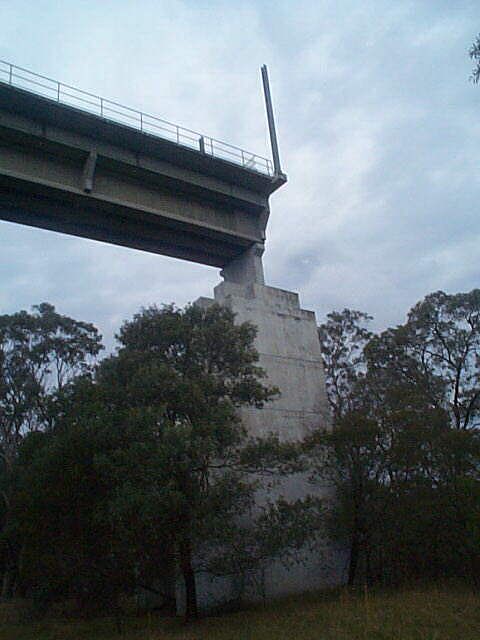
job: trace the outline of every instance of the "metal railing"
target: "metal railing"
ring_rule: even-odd
[[[147,134],[162,138],[213,157],[232,162],[245,168],[264,174],[273,176],[273,168],[270,160],[253,153],[154,116],[60,82],[4,61],[0,59],[0,82],[20,88],[60,103],[75,107],[101,117],[101,118],[123,124]]]

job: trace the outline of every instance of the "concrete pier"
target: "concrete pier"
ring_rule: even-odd
[[[225,281],[215,288],[215,302],[229,307],[236,315],[236,322],[250,322],[257,327],[256,347],[259,353],[259,364],[267,373],[269,384],[278,387],[281,395],[260,410],[252,408],[242,409],[242,417],[254,435],[264,435],[273,431],[288,440],[302,438],[312,429],[329,425],[329,417],[322,360],[314,312],[300,309],[298,294],[253,282],[246,285]]]
[[[251,434],[261,436],[276,433],[285,441],[302,439],[313,429],[331,427],[315,313],[300,308],[298,294],[255,282],[243,284],[226,280],[214,289],[214,299],[200,298],[196,303],[205,306],[215,302],[228,307],[234,312],[238,323],[249,321],[257,327],[256,347],[259,353],[259,364],[267,373],[266,383],[280,388],[280,396],[260,409],[250,407],[241,409],[242,420]],[[322,549],[305,555],[305,561],[287,569],[278,561],[267,567],[257,581],[257,585],[240,594],[239,581],[234,579],[212,579],[204,575],[198,577],[199,604],[204,607],[241,596],[248,601],[252,601],[311,590],[337,584],[342,581],[344,564],[340,551],[326,544]],[[301,474],[289,478],[271,493],[258,496],[259,503],[280,496],[293,500],[313,494],[330,499],[329,489],[312,486]]]

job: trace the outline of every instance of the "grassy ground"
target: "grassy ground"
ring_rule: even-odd
[[[353,594],[346,591],[326,592],[281,600],[264,607],[257,607],[238,612],[204,619],[187,627],[179,620],[166,620],[154,617],[134,618],[127,621],[125,632],[119,635],[112,620],[102,619],[85,622],[68,622],[59,620],[21,625],[2,623],[0,610],[0,640],[215,640],[448,640],[480,640],[480,595],[464,587],[451,586],[404,589],[399,591]]]

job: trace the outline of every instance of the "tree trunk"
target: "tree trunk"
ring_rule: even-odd
[[[368,539],[365,543],[365,581],[368,586],[372,586],[373,582],[372,569],[371,547]]]
[[[4,572],[2,582],[1,592],[0,596],[2,600],[10,600],[13,596],[15,580],[15,572],[13,568],[7,567]]]
[[[185,621],[188,622],[198,618],[197,598],[196,589],[196,582],[192,564],[192,559],[191,542],[189,536],[185,535],[180,544],[180,563],[185,585],[186,599]]]
[[[348,586],[353,586],[355,579],[357,571],[359,556],[360,545],[359,534],[358,530],[355,528],[352,533],[351,545],[350,550],[350,555],[348,575]]]

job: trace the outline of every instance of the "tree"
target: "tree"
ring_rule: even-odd
[[[33,307],[33,314],[23,311],[10,315],[0,316],[0,453],[8,469],[15,457],[19,442],[27,432],[45,429],[52,422],[51,403],[57,393],[75,377],[92,371],[95,358],[102,348],[100,335],[93,325],[75,320],[57,313],[52,305],[44,303]]]
[[[10,315],[0,316],[0,483],[2,500],[0,504],[0,565],[3,571],[2,596],[7,596],[12,593],[18,552],[16,541],[4,533],[9,527],[10,497],[10,479],[20,444],[28,433],[45,430],[52,427],[56,414],[56,405],[60,391],[77,376],[92,373],[94,360],[102,348],[100,335],[93,325],[75,320],[57,313],[52,305],[44,303],[34,307],[32,313],[23,311]]]
[[[452,425],[457,429],[476,428],[480,406],[480,290],[475,289],[470,292],[450,295],[440,291],[428,295],[409,312],[406,324],[385,332],[371,341],[366,350],[370,376],[377,378],[377,387],[383,380],[391,389],[393,381],[409,386],[415,395],[421,394],[429,405],[447,411],[451,417]]]
[[[116,537],[105,513],[113,489],[112,480],[102,469],[97,459],[110,455],[125,442],[125,434],[118,432],[108,420],[108,416],[98,404],[100,423],[77,421],[87,416],[79,405],[78,393],[75,408],[76,419],[65,422],[53,432],[30,434],[22,443],[15,466],[9,531],[20,541],[21,551],[19,555],[17,593],[30,598],[44,610],[54,601],[73,599],[81,610],[105,606],[114,611],[120,593],[132,593],[134,577],[134,565],[131,551],[122,539]],[[82,402],[95,404],[95,388],[84,392]]]
[[[339,500],[332,514],[334,536],[348,542],[350,549],[349,584],[358,578],[397,581],[415,576],[468,575],[474,579],[478,572],[479,547],[473,533],[478,526],[478,509],[472,496],[478,496],[480,455],[478,421],[480,386],[480,298],[478,289],[468,293],[451,295],[440,292],[430,294],[409,311],[406,323],[365,340],[356,353],[342,347],[343,335],[351,333],[351,325],[339,321],[330,332],[341,344],[337,350],[330,348],[330,352],[343,354],[335,360],[336,366],[326,366],[327,383],[332,391],[336,412],[333,433],[314,433],[308,445],[314,479],[333,482]]]
[[[133,412],[140,412],[144,439],[125,455],[121,465],[116,464],[117,473],[127,481],[122,483],[114,509],[115,517],[125,520],[125,512],[142,509],[142,522],[149,522],[149,513],[162,513],[162,528],[170,542],[185,582],[187,620],[197,616],[195,572],[218,567],[219,552],[214,551],[215,541],[222,550],[239,526],[238,517],[252,512],[261,472],[286,469],[284,461],[291,461],[290,448],[273,437],[265,441],[252,441],[238,417],[237,409],[244,404],[259,408],[278,392],[262,384],[264,373],[257,365],[258,355],[253,345],[256,329],[247,323],[236,326],[231,310],[215,305],[205,309],[194,306],[181,310],[171,307],[145,309],[122,327],[118,336],[121,346],[117,355],[103,362],[98,377],[100,383],[111,390],[117,408],[123,408],[127,421]],[[141,473],[137,472],[140,454],[142,458]]]
[[[327,394],[332,412],[334,429],[332,433],[320,431],[308,438],[305,444],[312,466],[312,479],[321,483],[330,482],[334,488],[337,502],[333,514],[334,536],[347,542],[349,550],[348,584],[354,584],[361,547],[367,545],[366,520],[368,512],[368,491],[371,484],[371,475],[375,473],[378,466],[375,423],[369,419],[364,409],[363,381],[366,370],[364,348],[373,335],[365,326],[373,318],[362,311],[345,309],[341,312],[334,311],[327,315],[327,322],[319,326],[319,336],[326,379]]]
[[[327,394],[333,416],[334,422],[354,407],[356,395],[354,389],[360,376],[365,370],[364,347],[373,334],[364,327],[373,318],[367,314],[359,311],[345,309],[341,312],[334,311],[327,315],[327,322],[319,326],[318,330],[326,379]]]
[[[473,60],[475,64],[471,77],[472,82],[476,84],[480,81],[480,33],[476,38],[469,51],[469,57]]]
[[[305,450],[310,459],[312,481],[330,484],[335,491],[335,500],[330,516],[330,533],[335,538],[348,546],[349,554],[347,582],[350,586],[354,584],[361,554],[369,555],[371,525],[373,514],[372,504],[375,496],[378,480],[382,470],[381,440],[378,425],[372,420],[354,410],[338,419],[332,432],[315,432],[305,442]]]
[[[278,392],[262,384],[264,373],[257,365],[258,356],[253,346],[255,330],[250,324],[235,325],[233,313],[221,307],[177,309],[171,306],[144,309],[120,329],[118,352],[101,363],[92,376],[77,376],[57,394],[55,419],[47,430],[22,437],[10,479],[12,514],[5,533],[20,544],[19,585],[22,592],[46,603],[56,598],[73,597],[83,605],[109,600],[112,607],[122,593],[130,593],[140,586],[163,595],[167,604],[174,594],[177,568],[184,580],[186,595],[186,618],[191,619],[197,616],[196,575],[202,570],[214,575],[243,576],[248,582],[268,560],[280,557],[285,564],[297,561],[301,547],[314,538],[322,507],[312,497],[290,503],[282,499],[259,506],[255,500],[264,475],[271,486],[285,475],[298,472],[299,444],[281,442],[273,435],[257,439],[246,432],[236,409],[246,404],[260,407]]]
[[[381,538],[377,543],[391,559],[390,566],[394,574],[419,573],[425,575],[467,574],[474,579],[478,570],[478,547],[466,523],[475,512],[468,494],[478,495],[480,450],[478,425],[480,390],[480,290],[473,290],[467,293],[449,294],[439,291],[428,295],[410,310],[405,324],[374,337],[366,347],[367,371],[366,382],[369,392],[370,412],[384,432],[385,469],[383,483],[386,497],[385,512],[392,516]]]

